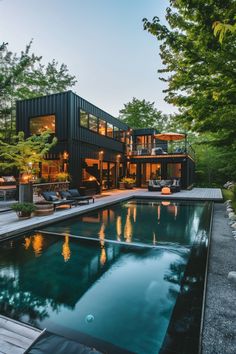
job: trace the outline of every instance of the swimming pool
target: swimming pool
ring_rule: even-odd
[[[121,353],[127,351],[137,353],[164,353],[174,349],[176,353],[195,353],[198,349],[206,255],[210,225],[211,203],[160,202],[133,200],[87,213],[78,217],[46,227],[40,232],[35,232],[9,241],[1,242],[0,267],[0,313],[5,315],[34,325],[85,343],[107,353]],[[86,237],[91,239],[79,239],[70,235]]]

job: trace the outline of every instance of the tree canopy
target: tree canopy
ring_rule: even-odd
[[[154,106],[154,102],[150,102],[145,100],[146,99],[140,100],[136,98],[133,98],[131,102],[124,104],[124,108],[120,110],[119,120],[120,119],[132,128],[155,128],[161,131],[165,130],[169,120],[169,116],[162,114],[162,112],[157,110]]]
[[[10,142],[15,132],[15,104],[16,100],[26,99],[54,93],[64,91],[75,85],[76,81],[75,77],[69,74],[67,66],[64,64],[59,65],[54,59],[46,65],[42,65],[42,56],[37,56],[31,52],[32,40],[20,54],[15,54],[10,51],[7,43],[3,43],[0,46],[0,137],[6,141]]]
[[[161,42],[160,49],[161,58],[165,67],[158,72],[162,74],[161,80],[168,82],[168,87],[166,91],[166,101],[179,107],[180,112],[176,118],[188,128],[198,132],[215,133],[211,143],[225,148],[227,158],[232,159],[236,151],[235,135],[236,127],[236,40],[235,31],[228,32],[221,44],[214,35],[212,26],[216,21],[233,24],[235,13],[235,1],[213,0],[170,0],[170,7],[167,8],[166,15],[168,26],[161,24],[159,18],[154,17],[152,21],[144,20],[144,28],[154,35]],[[235,165],[230,171],[236,176]]]
[[[39,162],[43,162],[45,154],[57,143],[57,139],[55,137],[51,140],[51,135],[49,131],[45,131],[40,135],[33,135],[25,139],[24,132],[19,132],[13,139],[13,143],[10,144],[0,140],[0,168],[4,170],[4,169],[15,168],[19,171],[20,175],[25,174],[27,175],[32,172],[32,167],[36,164],[37,166]]]

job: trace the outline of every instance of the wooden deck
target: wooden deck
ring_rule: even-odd
[[[149,192],[145,189],[123,190],[108,191],[101,197],[95,199],[95,204],[91,203],[88,205],[80,205],[77,207],[73,207],[69,210],[67,207],[58,209],[53,215],[37,217],[36,216],[30,219],[23,220],[19,220],[15,213],[11,211],[0,214],[0,239],[4,239],[18,234],[24,232],[47,225],[54,222],[64,220],[70,217],[78,215],[87,211],[93,210],[100,207],[135,197],[147,198],[177,200],[191,200],[208,201],[219,202],[223,201],[221,190],[216,188],[195,188],[187,192],[186,190],[166,196],[161,195],[161,192]]]
[[[0,354],[23,354],[28,347],[39,337],[42,331],[8,318],[0,315]]]

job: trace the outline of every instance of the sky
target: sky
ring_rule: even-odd
[[[32,51],[37,55],[42,55],[42,62],[46,64],[54,58],[59,64],[64,63],[68,66],[70,74],[75,75],[78,81],[77,85],[72,89],[75,93],[111,114],[117,117],[120,109],[134,97],[154,102],[156,108],[164,113],[173,113],[177,109],[163,101],[165,96],[162,90],[167,86],[159,78],[158,69],[162,68],[161,60],[159,56],[159,46],[156,38],[143,29],[142,19],[147,17],[150,21],[154,16],[158,16],[165,23],[165,10],[168,5],[168,0],[0,0],[0,41],[9,43],[8,49],[18,53],[33,39]]]

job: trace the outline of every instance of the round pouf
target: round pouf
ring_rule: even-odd
[[[169,187],[163,187],[161,191],[161,194],[166,195],[172,194],[171,193],[171,191]]]
[[[34,213],[35,213],[35,216],[44,216],[53,214],[54,210],[54,208],[53,204],[42,202],[37,202],[39,203],[35,203],[36,209]]]

